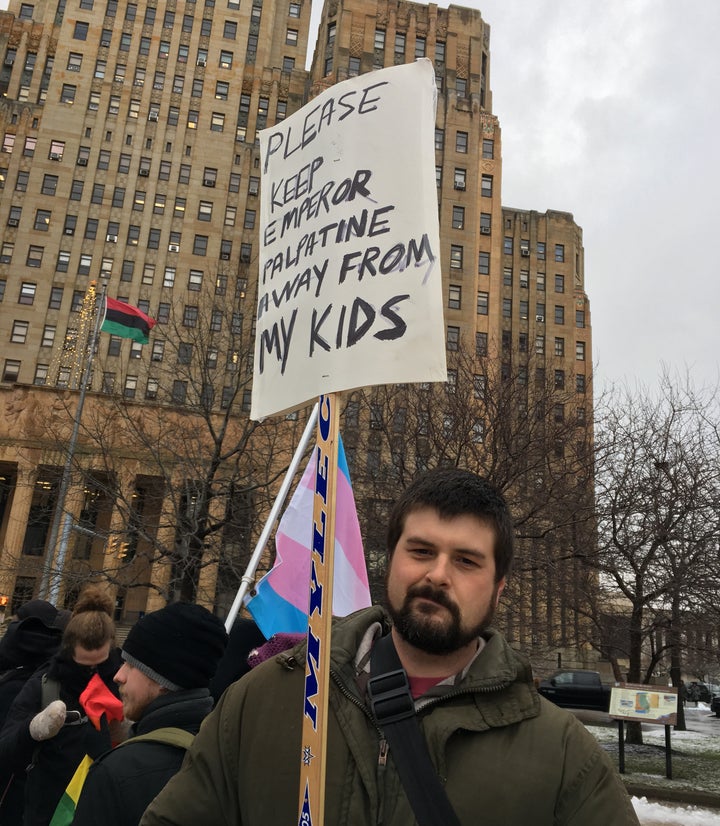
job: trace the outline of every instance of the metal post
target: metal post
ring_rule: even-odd
[[[59,595],[60,583],[63,573],[67,548],[72,522],[72,514],[64,513],[65,503],[70,484],[75,451],[77,446],[82,415],[96,347],[103,316],[102,309],[104,305],[106,293],[106,285],[104,281],[101,288],[100,301],[97,305],[92,335],[81,377],[78,402],[74,417],[73,426],[61,479],[46,552],[39,591],[39,598],[46,598],[54,605]],[[52,575],[52,566],[57,544],[57,568]],[[56,542],[60,533],[60,542]],[[62,531],[59,530],[62,522]]]
[[[625,772],[624,736],[624,720],[618,720],[619,746],[619,773],[624,774]]]
[[[309,417],[282,484],[244,574],[242,578],[240,587],[232,604],[224,625],[227,632],[231,630],[246,594],[255,581],[255,574],[271,532],[282,508],[293,480],[310,438],[314,431],[318,416],[318,403],[316,403]]]
[[[665,742],[666,764],[666,775],[667,779],[672,779],[672,767],[671,744],[671,725],[665,725]]]

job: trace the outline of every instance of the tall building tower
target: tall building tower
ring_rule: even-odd
[[[491,106],[489,28],[478,10],[390,0],[326,0],[322,13],[310,71],[304,70],[311,11],[309,1],[222,0],[119,3],[115,0],[11,1],[9,12],[0,13],[0,340],[0,399],[7,409],[6,424],[0,427],[0,588],[15,604],[36,593],[57,565],[53,515],[62,464],[63,433],[77,396],[89,314],[87,296],[105,285],[109,295],[136,305],[157,320],[149,346],[102,335],[88,391],[95,434],[84,443],[85,476],[74,474],[65,508],[87,533],[74,535],[66,550],[64,594],[72,595],[72,579],[103,574],[118,592],[118,617],[130,619],[176,591],[224,611],[239,577],[229,556],[246,548],[268,500],[284,455],[275,434],[249,424],[260,177],[258,130],[281,120],[330,85],[358,74],[424,57],[434,62],[437,80],[436,169],[448,357],[453,404],[470,416],[462,436],[458,412],[420,401],[410,421],[407,399],[394,405],[394,429],[413,440],[414,469],[449,460],[428,437],[434,415],[441,415],[442,450],[456,438],[466,446],[453,459],[490,470],[487,455],[502,455],[499,423],[542,398],[551,411],[542,438],[554,440],[554,457],[565,460],[577,426],[592,421],[590,312],[585,290],[582,233],[568,213],[503,209],[501,131]],[[557,573],[548,549],[545,576],[520,598],[523,615],[506,618],[521,645],[570,644],[569,600],[542,596]],[[378,447],[377,431],[388,418],[370,393],[365,419],[360,395],[347,401],[346,441],[359,489],[378,478],[377,468],[396,461]],[[180,444],[167,451],[149,448],[166,434],[179,434],[190,417],[216,452],[214,477],[189,469]],[[228,471],[239,456],[216,438],[220,422],[243,447],[243,473]],[[389,475],[390,492],[367,491],[368,508],[391,495],[398,478]],[[536,428],[518,418],[511,443]],[[491,394],[507,405],[491,415],[486,400]],[[371,562],[382,544],[369,539]],[[525,444],[525,454],[538,449],[535,436]],[[143,443],[129,452],[121,441]],[[100,422],[114,422],[102,438]]]

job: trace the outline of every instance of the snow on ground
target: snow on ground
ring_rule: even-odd
[[[644,798],[633,797],[632,802],[642,826],[720,826],[720,811],[684,804],[664,802],[652,802]],[[687,754],[695,751],[720,750],[720,727],[709,713],[709,705],[699,702],[696,707],[689,705],[685,707],[686,722],[690,730],[683,732],[673,731],[671,735],[672,746]],[[660,746],[664,745],[664,726],[643,726],[643,738],[645,743]],[[617,742],[617,733],[613,727],[601,727],[587,726],[602,743]],[[705,777],[703,788],[720,793],[720,776],[714,782]],[[639,777],[644,780],[652,780],[648,778]]]
[[[655,802],[650,802],[645,798],[632,797],[632,802],[642,826],[720,826],[720,813],[698,807]]]

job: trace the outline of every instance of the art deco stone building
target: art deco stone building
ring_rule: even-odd
[[[9,12],[0,12],[0,405],[0,591],[14,605],[46,588],[61,567],[60,592],[68,601],[85,578],[105,574],[118,594],[118,618],[131,620],[178,589],[223,613],[238,582],[230,557],[246,558],[305,416],[257,429],[248,423],[260,182],[259,130],[286,117],[327,86],[357,74],[423,57],[433,60],[437,76],[436,166],[450,386],[442,391],[478,398],[498,387],[521,388],[514,410],[548,387],[552,421],[567,426],[564,438],[555,431],[554,456],[566,457],[568,445],[587,439],[592,414],[590,309],[585,291],[582,233],[569,213],[503,209],[501,131],[492,109],[489,26],[477,10],[388,0],[327,0],[322,11],[311,69],[304,69],[312,13],[308,0],[35,0],[10,0]],[[59,559],[53,556],[65,521],[53,516],[77,405],[84,351],[92,322],[95,289],[138,306],[158,320],[147,346],[100,335],[65,507],[72,533]],[[348,398],[344,433],[358,486],[393,459],[351,432],[377,432],[383,416],[378,398],[370,392]],[[507,619],[520,642],[559,645],[573,637],[566,628],[556,640],[549,628],[564,611],[538,593],[521,598],[527,614]],[[238,451],[219,449],[210,487],[197,483],[179,451],[156,447],[170,433],[183,444],[201,429],[194,465],[203,465],[220,429]],[[483,413],[469,423],[469,440],[482,452],[493,424]],[[552,565],[532,578],[537,590],[558,574]],[[177,587],[179,559],[194,559],[184,585]],[[412,450],[419,464],[432,464],[433,445]],[[407,437],[425,436],[423,421],[401,428]],[[200,522],[207,528],[199,540],[183,540]]]

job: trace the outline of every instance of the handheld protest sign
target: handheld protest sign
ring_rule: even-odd
[[[433,64],[424,59],[359,76],[334,85],[282,122],[259,133],[262,160],[258,296],[251,418],[256,419],[287,411],[320,396],[308,637],[299,800],[299,825],[323,826],[337,465],[337,405],[332,394],[347,389],[378,384],[447,380],[434,143],[436,90]]]
[[[299,806],[299,826],[316,826],[324,823],[324,792],[327,757],[327,727],[334,560],[336,487],[338,467],[338,403],[331,393],[320,398],[315,455],[316,467],[311,564],[311,575],[302,736],[302,751]]]
[[[423,58],[412,64],[397,66],[358,76],[332,86],[287,119],[259,133],[262,159],[258,301],[251,418],[256,419],[283,412],[325,393],[378,384],[447,380],[434,145],[436,87],[432,62]]]

